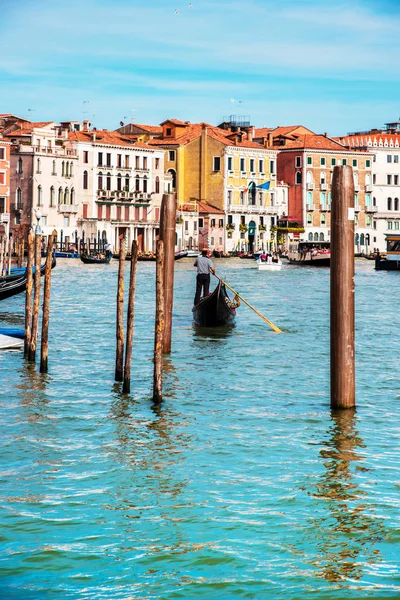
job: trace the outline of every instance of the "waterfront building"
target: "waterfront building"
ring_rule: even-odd
[[[4,235],[8,237],[9,233],[10,211],[10,155],[11,143],[0,137],[0,238],[4,236]]]
[[[385,129],[372,129],[368,131],[352,133],[335,139],[351,150],[363,150],[368,151],[373,155],[372,166],[372,185],[368,187],[372,194],[372,201],[368,208],[372,221],[372,233],[371,246],[377,248],[382,252],[386,251],[386,235],[400,231],[400,121],[387,123]],[[361,245],[359,238],[357,242]]]
[[[265,142],[278,151],[277,168],[278,179],[284,180],[289,186],[288,197],[288,212],[285,227],[295,231],[289,235],[289,239],[302,239],[310,241],[330,241],[331,183],[334,165],[349,165],[353,167],[355,190],[355,252],[368,252],[371,247],[373,227],[372,222],[372,154],[363,150],[350,150],[342,144],[330,138],[327,134],[321,135],[303,132],[300,126],[289,128],[278,128],[269,132]]]
[[[76,130],[69,124],[64,124],[61,134],[66,136],[69,147],[78,155],[78,163],[76,184],[80,200],[78,220],[82,238],[92,243],[107,239],[115,251],[119,246],[119,238],[125,235],[129,248],[133,239],[138,240],[139,251],[155,251],[157,237],[159,230],[160,207],[164,189],[164,151],[149,146],[129,136],[125,136],[117,131],[97,130],[90,130],[86,122],[81,130]]]

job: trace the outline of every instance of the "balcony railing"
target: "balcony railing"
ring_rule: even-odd
[[[370,185],[366,185],[365,188],[365,190],[368,194],[368,192],[372,192],[372,185],[368,184]]]
[[[323,191],[327,191],[328,189],[328,184],[326,183],[321,183],[320,185],[320,189]]]
[[[63,148],[62,146],[54,147],[49,147],[31,146],[23,144],[25,145],[20,145],[20,151],[29,152],[28,148],[30,148],[36,153],[60,156],[77,157],[78,155],[77,151],[75,150]]]
[[[360,185],[358,184],[354,184],[354,188],[355,192],[359,192],[360,190]]]
[[[319,209],[323,212],[330,211],[331,209],[331,205],[329,204],[321,204],[321,209]]]
[[[78,211],[79,206],[77,204],[75,205],[63,204],[59,204],[57,207],[57,209],[59,213],[63,213],[76,214]]]
[[[314,190],[314,183],[312,182],[307,182],[307,190]]]
[[[307,203],[306,205],[306,209],[307,211],[311,211],[315,210],[315,205],[311,203]]]
[[[377,213],[378,211],[378,207],[376,206],[366,206],[365,208],[365,212],[370,213]]]

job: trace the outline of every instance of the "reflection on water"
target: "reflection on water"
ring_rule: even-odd
[[[193,324],[193,337],[196,342],[197,338],[212,340],[219,340],[226,339],[232,336],[235,329],[235,325],[220,327],[210,328],[204,327],[200,327]]]
[[[321,450],[320,455],[324,462],[325,472],[316,485],[314,497],[326,502],[330,514],[312,520],[312,535],[317,541],[317,555],[312,564],[318,567],[319,575],[332,583],[354,579],[359,580],[363,575],[363,564],[371,561],[375,562],[379,560],[379,550],[374,550],[374,545],[383,538],[385,532],[382,520],[375,517],[372,506],[365,500],[366,492],[361,489],[354,472],[354,463],[363,461],[365,456],[358,450],[366,448],[357,430],[357,415],[351,409],[331,412],[332,423],[328,431],[330,437],[327,444],[328,448]],[[363,471],[362,465],[357,465],[356,470]]]
[[[46,413],[49,402],[46,391],[50,380],[48,373],[42,374],[37,371],[37,365],[33,363],[24,362],[19,370],[16,388],[22,406],[26,408],[27,412],[25,416],[29,421],[38,421],[47,415]]]

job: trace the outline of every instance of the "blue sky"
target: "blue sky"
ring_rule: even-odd
[[[0,0],[0,73],[1,89],[0,112],[11,112],[33,120],[60,120],[89,118],[99,128],[116,128],[121,120],[129,122],[133,114],[137,123],[158,123],[169,117],[218,124],[226,114],[247,114],[258,127],[301,123],[317,131],[335,135],[380,125],[400,116],[400,87],[398,66],[400,57],[400,2],[387,0],[351,0],[347,2],[320,0],[249,0],[245,1],[171,0]]]

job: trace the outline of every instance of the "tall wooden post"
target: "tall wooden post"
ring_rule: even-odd
[[[33,231],[30,231],[28,235],[28,239],[26,275],[27,280],[26,287],[25,314],[25,327],[24,350],[24,357],[28,359],[31,338],[32,326],[32,301],[33,279],[33,274],[32,269],[34,261],[34,254],[35,236]]]
[[[126,242],[124,237],[120,241],[118,278],[117,301],[116,339],[116,354],[115,377],[115,381],[123,381],[123,367],[124,345],[124,328],[123,324],[124,300],[124,276],[126,252]]]
[[[4,255],[5,249],[5,237],[3,236],[0,241],[0,277],[3,276]]]
[[[164,324],[164,251],[164,243],[160,239],[157,243],[156,281],[156,313],[155,330],[154,353],[153,389],[153,402],[160,403],[162,399],[162,371]]]
[[[13,238],[11,233],[9,234],[8,247],[8,260],[7,273],[10,274],[11,272],[12,257],[13,247]]]
[[[135,302],[136,280],[138,249],[138,245],[136,240],[133,240],[131,248],[131,256],[130,281],[128,299],[127,322],[127,332],[125,348],[125,358],[123,384],[123,393],[130,393],[131,371],[133,337],[134,323],[134,308]]]
[[[39,316],[40,294],[40,280],[41,274],[40,270],[41,266],[41,246],[42,238],[40,233],[35,233],[35,262],[34,285],[34,295],[32,319],[32,325],[30,343],[28,357],[29,361],[35,362],[36,356],[37,340],[38,334]]]
[[[174,194],[164,194],[161,205],[160,228],[160,238],[164,243],[164,325],[163,348],[164,353],[171,353],[172,324],[173,294],[174,284],[175,237],[176,223],[176,202]]]
[[[40,372],[44,373],[48,371],[48,333],[50,309],[50,295],[51,283],[52,261],[52,257],[55,233],[53,232],[48,240],[44,279],[43,306],[42,326],[41,343],[41,353]]]
[[[331,408],[355,408],[355,328],[354,275],[354,183],[352,166],[338,166],[334,168],[332,186],[331,229],[331,267],[330,271],[331,289]]]

